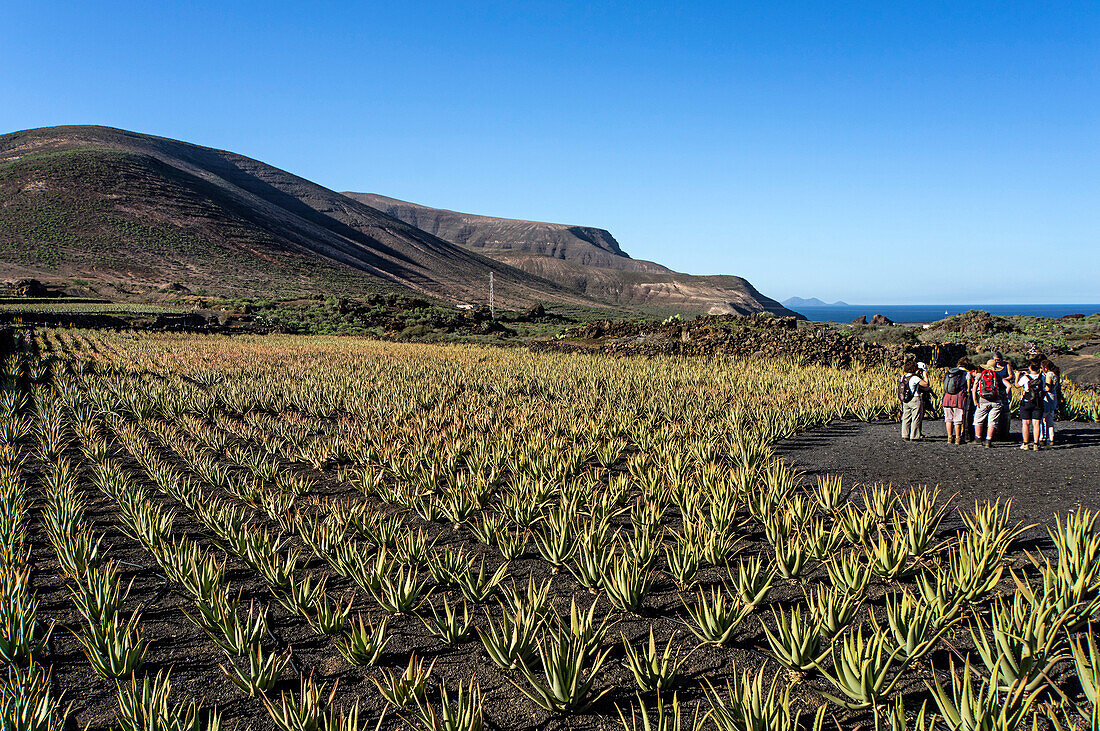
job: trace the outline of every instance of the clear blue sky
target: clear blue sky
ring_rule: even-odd
[[[796,295],[870,303],[969,302],[1098,302],[1100,292],[1100,4],[1084,3],[576,3],[266,2],[8,2],[0,26],[0,131],[61,124],[104,124],[229,149],[273,164],[337,190],[369,191],[460,211],[608,227],[629,253],[693,273],[739,273],[776,299]],[[1054,261],[1041,265],[1035,251],[1050,252]]]

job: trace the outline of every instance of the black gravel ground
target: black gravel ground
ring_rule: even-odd
[[[1012,498],[1012,516],[1028,523],[1050,523],[1055,515],[1081,508],[1100,511],[1100,424],[1057,422],[1055,447],[1035,452],[1020,450],[1020,422],[1013,421],[1010,441],[995,442],[993,448],[947,443],[943,421],[925,420],[923,430],[925,438],[916,442],[902,442],[898,423],[834,422],[827,426],[804,433],[779,445],[776,451],[811,476],[828,473],[843,474],[848,485],[890,483],[897,487],[916,485],[939,485],[944,497],[954,495],[954,504],[964,509],[977,501]]]

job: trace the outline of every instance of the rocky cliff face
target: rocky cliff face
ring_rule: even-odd
[[[627,306],[669,310],[695,314],[749,314],[763,311],[785,315],[795,314],[759,292],[744,278],[724,275],[700,276],[679,273],[654,262],[630,258],[610,232],[600,228],[491,217],[428,207],[375,194],[345,193],[345,195],[449,241],[586,296]]]

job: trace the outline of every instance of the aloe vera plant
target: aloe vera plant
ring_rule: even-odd
[[[611,649],[592,650],[584,637],[580,637],[564,628],[549,630],[548,636],[537,640],[536,652],[542,668],[541,674],[534,671],[522,660],[518,668],[527,684],[521,685],[513,681],[514,685],[534,702],[545,709],[556,712],[582,712],[611,690],[610,686],[598,692],[594,686]]]
[[[248,664],[243,670],[239,665],[240,660],[229,658],[229,669],[223,664],[219,666],[228,680],[250,697],[265,693],[273,688],[290,662],[291,652],[289,648],[285,653],[265,652],[258,642],[250,648],[243,659]]]
[[[420,620],[432,635],[436,637],[445,644],[451,645],[463,642],[469,637],[472,626],[467,604],[463,602],[460,615],[457,606],[452,606],[449,600],[444,599],[441,612],[433,605],[429,605],[431,613],[431,618],[420,617]]]
[[[70,721],[71,705],[63,705],[63,697],[52,693],[49,672],[43,672],[39,666],[33,664],[26,668],[15,666],[8,667],[6,676],[0,676],[0,715],[4,728],[13,731],[63,731]]]
[[[567,568],[580,585],[594,593],[598,591],[604,584],[604,577],[614,558],[614,553],[603,543],[591,535],[582,535],[578,541],[577,549],[572,562]]]
[[[638,613],[641,609],[642,603],[652,584],[652,575],[642,562],[627,554],[616,554],[603,576],[603,588],[613,606],[622,611]]]
[[[1081,626],[1100,606],[1100,530],[1098,526],[1099,515],[1087,510],[1079,510],[1068,514],[1064,520],[1056,518],[1054,525],[1046,529],[1056,551],[1056,556],[1053,562],[1047,557],[1030,557],[1033,564],[1039,569],[1046,591],[1051,593],[1061,613],[1074,612],[1079,619],[1076,624]]]
[[[515,669],[524,663],[531,661],[535,651],[536,637],[544,622],[537,612],[528,607],[521,607],[513,611],[502,606],[502,614],[498,625],[487,612],[485,630],[477,627],[477,632],[490,659],[497,665],[505,669]]]
[[[947,504],[938,506],[939,488],[929,488],[922,486],[908,491],[904,497],[905,515],[903,524],[908,543],[909,553],[915,557],[921,557],[934,548],[936,535],[948,508]]]
[[[865,640],[862,626],[845,637],[839,646],[834,646],[831,651],[833,672],[818,663],[814,664],[837,693],[820,691],[824,697],[840,706],[854,710],[877,707],[885,697],[890,695],[901,678],[907,662],[898,660],[901,649],[889,650],[885,634],[874,632]]]
[[[352,707],[350,711],[338,710],[332,706],[337,687],[334,683],[326,698],[324,684],[319,686],[311,675],[301,679],[298,692],[290,691],[283,691],[277,704],[263,695],[261,698],[275,727],[282,731],[359,731],[359,713],[358,700]]]
[[[778,688],[779,675],[774,677],[769,687],[765,690],[763,673],[738,673],[735,666],[731,671],[731,677],[726,683],[726,698],[708,682],[705,690],[710,708],[708,716],[715,727],[720,731],[738,731],[764,729],[771,731],[796,731],[799,727],[800,713],[793,709],[790,700],[791,686],[781,693]]]
[[[762,619],[761,626],[765,634],[773,658],[782,665],[792,671],[805,672],[812,670],[817,662],[824,658],[821,652],[821,632],[817,621],[812,612],[804,619],[800,608],[796,607],[788,614],[782,611],[773,609],[772,614],[776,627],[774,634]]]
[[[853,552],[837,553],[826,565],[828,575],[833,586],[841,588],[853,595],[862,595],[871,579],[871,567],[863,561],[858,553]]]
[[[19,569],[12,565],[0,566],[0,661],[7,663],[28,663],[43,652],[51,632],[41,627],[38,618],[39,602],[29,588],[29,568]]]
[[[843,491],[843,478],[839,475],[821,475],[815,484],[814,496],[822,510],[831,513],[836,511],[842,505]]]
[[[887,645],[895,649],[900,660],[908,662],[920,658],[929,652],[957,618],[944,617],[937,607],[925,603],[907,590],[886,595],[885,610],[887,628],[883,629],[872,613],[872,619],[877,631],[887,638]]]
[[[702,556],[700,551],[692,544],[681,541],[677,542],[671,546],[666,546],[664,550],[668,569],[677,585],[681,590],[690,588],[694,584]]]
[[[749,610],[753,610],[764,602],[770,590],[775,575],[774,571],[764,571],[762,557],[758,555],[753,558],[739,560],[737,573],[730,572],[730,576],[733,592],[739,601]]]
[[[196,601],[194,613],[183,612],[199,627],[228,655],[240,657],[246,655],[252,647],[261,641],[267,635],[267,609],[262,607],[251,601],[245,614],[241,609],[239,597],[232,597],[227,592],[211,599]]]
[[[1020,684],[1026,693],[1031,693],[1045,684],[1053,668],[1066,658],[1061,642],[1064,629],[1074,620],[1074,615],[1061,613],[1050,595],[1027,595],[1018,591],[1009,602],[999,598],[992,603],[988,622],[977,615],[971,622],[970,632],[978,654],[991,674],[998,677],[1001,691],[1007,691]]]
[[[396,708],[406,708],[418,700],[423,695],[429,675],[434,667],[434,661],[426,666],[421,658],[412,652],[405,668],[399,674],[389,670],[383,670],[381,681],[376,678],[371,678],[374,683],[387,703]]]
[[[508,574],[508,563],[502,563],[493,573],[487,573],[485,556],[483,556],[478,569],[475,573],[472,563],[463,570],[452,574],[453,580],[467,600],[477,603],[483,603],[494,595]]]
[[[678,695],[674,693],[670,704],[666,703],[665,698],[658,694],[652,712],[647,707],[644,699],[639,695],[637,699],[637,705],[631,708],[629,719],[616,704],[616,708],[624,731],[700,731],[704,726],[705,717],[700,717],[698,703],[691,720],[686,725]],[[638,720],[639,715],[642,721],[640,727]]]
[[[389,572],[385,573],[381,578],[377,589],[369,587],[372,595],[382,608],[394,614],[406,614],[412,612],[421,602],[425,597],[424,592],[427,582],[421,578],[416,570],[408,571],[402,566],[397,569],[396,575]]]
[[[807,605],[820,630],[823,641],[830,641],[850,625],[861,603],[861,598],[843,588],[834,585],[818,586],[816,592],[806,596]]]
[[[117,724],[122,731],[218,731],[221,727],[220,715],[215,710],[203,717],[193,700],[186,703],[172,703],[169,698],[171,688],[170,675],[159,673],[154,677],[145,676],[139,683],[136,678],[126,685],[120,685],[117,692],[118,704]]]
[[[82,650],[97,674],[105,678],[116,678],[132,674],[142,667],[149,644],[142,638],[140,629],[141,613],[136,611],[125,623],[116,612],[99,620],[82,625],[82,632],[78,636]]]
[[[719,589],[713,587],[708,595],[701,587],[697,592],[695,602],[689,605],[685,603],[685,608],[691,621],[686,626],[701,642],[717,645],[727,644],[738,627],[751,610],[751,606],[746,604],[737,605],[727,599],[725,593]]]
[[[935,674],[931,684],[926,682],[942,718],[949,728],[961,731],[1013,731],[1023,727],[1041,689],[1028,693],[1022,684],[1018,684],[1004,691],[999,690],[995,671],[992,677],[977,680],[976,688],[969,661],[967,657],[961,676],[957,675],[953,662],[951,667],[949,689],[945,689]]]
[[[1077,635],[1069,634],[1068,643],[1075,671],[1085,698],[1085,703],[1073,704],[1076,714],[1093,729],[1100,728],[1100,651],[1097,646],[1095,635],[1090,624],[1088,631]]]
[[[637,648],[623,636],[624,662],[631,671],[641,691],[646,692],[667,690],[675,686],[679,677],[679,672],[683,664],[690,656],[692,652],[676,657],[673,648],[671,636],[663,651],[658,651],[652,627],[650,627],[648,644],[644,644],[641,648]]]
[[[445,683],[441,683],[439,689],[439,703],[435,704],[420,696],[413,697],[416,705],[411,717],[419,727],[425,731],[481,731],[484,725],[480,687],[472,677],[466,686],[459,684],[456,693],[449,691]]]
[[[875,540],[867,539],[864,543],[864,550],[867,557],[868,565],[875,574],[891,579],[899,579],[910,574],[912,567],[908,540],[897,524],[893,524],[890,531],[885,531],[880,524]]]
[[[373,666],[379,659],[388,643],[387,631],[389,616],[384,617],[376,624],[366,624],[360,614],[357,623],[351,623],[342,640],[336,644],[337,649],[346,660],[353,665],[360,666]]]

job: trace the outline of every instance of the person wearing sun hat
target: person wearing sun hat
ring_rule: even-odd
[[[1013,386],[1012,382],[998,376],[996,358],[991,358],[985,364],[977,378],[973,378],[970,395],[976,405],[973,419],[975,444],[983,444],[987,448],[991,448],[993,437],[998,429],[998,425],[1002,412],[1003,395]]]

